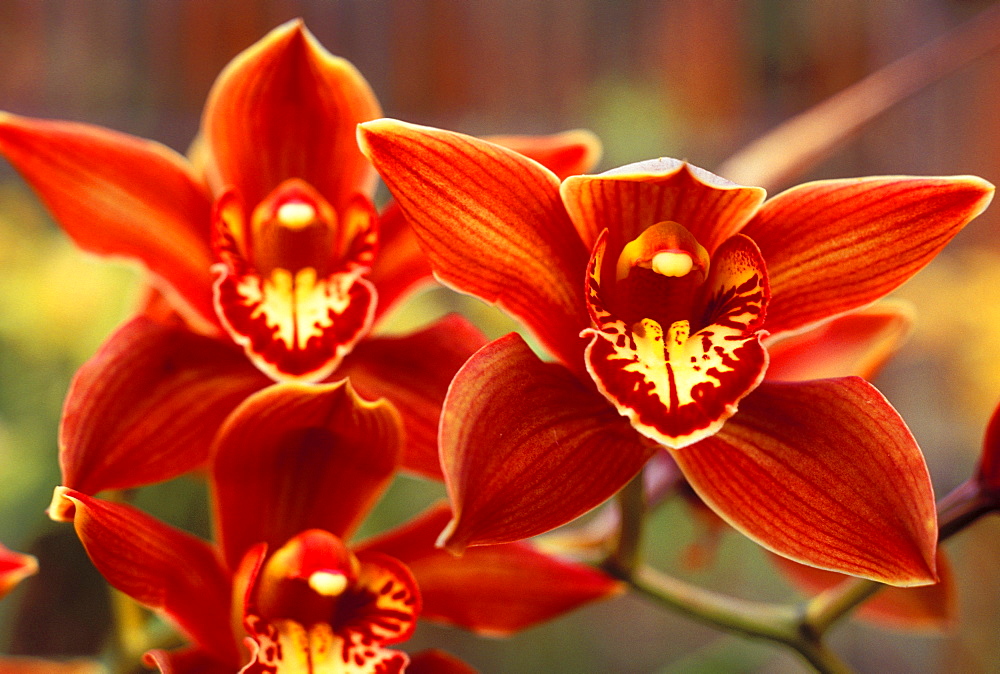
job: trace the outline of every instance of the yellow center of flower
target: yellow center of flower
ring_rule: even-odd
[[[694,265],[693,261],[690,255],[685,252],[669,251],[664,251],[653,256],[650,265],[653,271],[661,275],[669,277],[682,277],[689,273]]]
[[[283,204],[277,209],[276,216],[281,225],[290,229],[301,229],[311,224],[317,219],[318,215],[316,209],[310,204],[300,201],[290,201]]]
[[[309,587],[322,596],[331,597],[339,596],[347,588],[348,580],[344,574],[340,573],[324,571],[318,571],[311,574],[308,581]]]

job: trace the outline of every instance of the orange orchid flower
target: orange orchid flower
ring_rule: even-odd
[[[149,271],[154,290],[141,315],[125,323],[76,376],[67,399],[60,440],[63,484],[90,494],[168,479],[203,464],[212,435],[223,418],[247,395],[276,381],[313,381],[350,376],[359,392],[368,398],[389,397],[403,414],[409,436],[404,466],[423,475],[440,476],[435,437],[442,399],[455,370],[486,340],[462,318],[451,316],[415,334],[392,339],[369,336],[373,325],[417,284],[430,278],[430,271],[398,208],[391,205],[378,217],[371,202],[377,177],[356,145],[356,124],[379,116],[380,107],[364,78],[346,61],[328,54],[298,20],[282,25],[236,57],[221,73],[210,92],[190,160],[156,143],[85,124],[31,119],[0,112],[0,152],[21,172],[72,239],[86,251],[138,261]],[[567,175],[586,170],[599,151],[591,134],[574,132],[543,138],[515,137],[500,140]]]
[[[859,377],[796,381],[768,380],[768,340],[802,330],[882,298],[924,265],[992,199],[993,186],[978,178],[889,177],[812,182],[766,199],[763,189],[739,186],[678,160],[660,159],[563,181],[532,160],[474,137],[380,119],[360,125],[361,144],[412,224],[438,277],[458,289],[499,305],[535,334],[557,362],[542,362],[516,333],[483,346],[458,372],[446,398],[440,431],[441,457],[454,514],[439,542],[453,551],[525,538],[564,524],[615,494],[660,447],[667,447],[692,488],[727,522],[774,552],[811,565],[904,586],[935,582],[936,521],[933,494],[923,457],[905,423],[877,390]]]
[[[185,650],[149,652],[146,659],[166,672],[386,673],[404,671],[410,656],[389,646],[410,637],[419,615],[490,635],[508,635],[589,602],[619,593],[622,585],[602,572],[543,554],[524,542],[484,548],[459,560],[434,546],[435,537],[451,514],[446,505],[435,506],[402,526],[356,544],[347,543],[400,465],[404,434],[397,411],[387,401],[367,402],[358,396],[347,381],[332,384],[280,383],[249,396],[226,420],[213,445],[210,472],[216,539],[215,545],[167,525],[130,506],[101,500],[64,487],[57,489],[53,514],[72,523],[95,565],[112,585],[166,616],[192,643]],[[437,652],[414,656],[413,671],[470,671],[463,665]]]

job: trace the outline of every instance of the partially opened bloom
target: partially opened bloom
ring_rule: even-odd
[[[382,119],[361,125],[360,142],[411,222],[438,277],[456,288],[502,306],[535,334],[557,362],[542,362],[515,333],[484,347],[459,370],[446,398],[441,427],[441,454],[455,516],[440,541],[453,550],[523,538],[551,529],[594,507],[622,487],[658,448],[667,447],[696,493],[729,523],[775,552],[812,565],[907,586],[933,582],[937,531],[933,495],[923,458],[906,425],[878,391],[858,377],[797,381],[768,380],[768,340],[799,331],[870,303],[897,287],[931,259],[957,231],[987,206],[994,188],[982,179],[889,177],[813,182],[790,189],[766,201],[763,189],[739,186],[683,162],[661,159],[563,181],[536,163],[494,145],[462,135]]]
[[[174,652],[152,651],[146,658],[166,672],[388,673],[404,671],[410,656],[389,646],[409,638],[420,615],[488,634],[509,634],[620,590],[620,584],[601,572],[539,553],[524,542],[496,546],[459,560],[433,546],[435,537],[450,516],[447,506],[436,506],[400,527],[356,545],[350,537],[398,469],[404,435],[398,415],[389,403],[363,401],[345,380],[331,385],[278,384],[250,396],[228,417],[213,445],[210,475],[217,542],[211,544],[165,524],[129,506],[105,501],[68,488],[57,489],[55,512],[72,521],[91,559],[112,585],[163,614],[190,640],[190,647]],[[439,654],[416,655],[416,671],[462,671],[460,665]]]
[[[314,381],[351,376],[358,391],[369,398],[391,397],[409,427],[405,467],[437,476],[436,431],[441,401],[456,369],[485,340],[461,318],[451,316],[415,334],[392,339],[369,337],[372,325],[430,272],[398,208],[391,206],[378,218],[372,204],[376,175],[356,146],[356,124],[379,116],[379,104],[362,76],[345,60],[330,55],[297,20],[276,29],[235,58],[220,75],[210,93],[190,160],[156,143],[93,126],[0,114],[0,150],[37,191],[62,228],[86,251],[139,261],[149,272],[153,290],[142,315],[124,324],[77,375],[67,400],[60,442],[64,485],[89,493],[135,486],[172,477],[203,463],[214,429],[241,399],[276,380]],[[542,139],[518,137],[502,140],[566,174],[584,170],[596,159],[597,143],[588,133],[574,132]]]

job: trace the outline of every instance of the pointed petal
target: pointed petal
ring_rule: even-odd
[[[401,414],[406,433],[406,443],[400,467],[432,479],[442,479],[438,449],[438,429],[442,406],[449,386],[456,372],[487,341],[481,332],[462,316],[453,313],[421,331],[403,337],[373,338],[362,341],[346,361],[339,374],[348,378],[362,396],[369,399],[387,398]]]
[[[485,140],[506,147],[532,159],[549,169],[561,180],[590,170],[598,163],[602,150],[600,140],[592,132],[577,129],[556,134],[541,136],[520,135],[516,136],[488,136]]]
[[[550,171],[513,151],[464,135],[387,120],[380,120],[360,126],[359,137],[363,151],[371,158],[411,224],[438,278],[459,290],[500,306],[528,326],[551,352],[573,368],[582,368],[580,330],[589,325],[582,288],[588,255],[565,212],[558,194],[558,179]]]
[[[375,174],[359,152],[355,138],[356,124],[380,116],[379,106],[367,82],[350,63],[327,52],[299,21],[291,21],[277,28],[235,58],[220,74],[209,96],[201,125],[210,158],[208,173],[215,189],[233,186],[248,205],[262,201],[272,189],[288,178],[301,178],[313,186],[339,211],[358,192],[369,196],[374,186]]]
[[[611,250],[618,251],[652,225],[665,221],[676,222],[685,228],[711,253],[727,238],[738,231],[751,217],[764,199],[766,193],[760,188],[739,186],[709,172],[677,160],[664,158],[630,165],[597,175],[569,177],[561,188],[564,203],[573,221],[588,247],[592,247],[602,229],[609,229]]]
[[[380,252],[367,278],[377,287],[379,302],[376,312],[376,320],[392,308],[399,299],[426,282],[433,281],[431,268],[420,248],[416,234],[408,224],[398,204],[392,201],[379,216]],[[600,158],[601,148],[598,138],[586,130],[576,130],[547,136],[495,136],[485,139],[511,149],[534,160],[553,171],[560,179],[589,170]]]
[[[450,624],[490,636],[505,636],[557,617],[592,601],[609,597],[623,590],[620,583],[601,571],[544,554],[524,542],[469,548],[459,559],[435,546],[435,539],[450,519],[451,513],[446,503],[432,508],[412,521],[363,544],[361,550],[375,550],[399,559],[409,567],[419,585],[423,601],[422,617]]]
[[[436,649],[428,649],[410,656],[410,662],[406,670],[407,674],[476,674],[476,670],[452,655]]]
[[[109,583],[142,604],[166,614],[195,644],[227,663],[238,663],[236,642],[230,629],[230,578],[222,566],[214,548],[204,541],[165,524],[130,506],[100,500],[59,486],[52,502],[63,501],[59,508],[73,523],[79,537],[94,564]]]
[[[371,270],[365,277],[376,287],[378,299],[374,320],[376,321],[397,305],[400,300],[424,284],[434,282],[430,265],[420,247],[416,234],[407,222],[399,205],[392,201],[379,216],[379,252],[374,261]]]
[[[209,246],[210,199],[182,156],[159,144],[90,125],[29,119],[3,113],[0,117],[0,150],[33,187],[61,227],[82,249],[101,255],[128,257],[144,264],[161,282],[159,288],[169,294],[171,300],[205,322],[215,323],[211,299],[211,252]]]
[[[60,464],[65,485],[92,495],[106,489],[123,489],[162,481],[194,469],[207,460],[210,443],[222,420],[244,397],[270,383],[249,364],[239,351],[222,342],[194,334],[178,323],[166,325],[140,315],[122,325],[75,375],[66,398],[60,431]]]
[[[858,607],[856,615],[860,618],[883,627],[908,630],[944,630],[954,623],[957,615],[955,580],[945,554],[939,549],[937,559],[937,570],[940,578],[939,582],[932,585],[906,588],[890,587],[884,589]],[[772,560],[790,582],[808,594],[815,594],[835,587],[846,580],[844,575],[801,564],[777,555],[771,555]]]
[[[797,186],[769,199],[742,232],[757,243],[765,259],[772,288],[772,298],[765,327],[773,334],[798,328],[868,304],[892,291],[928,263],[961,228],[985,209],[993,195],[993,186],[978,177],[945,178],[879,177],[857,179],[818,181]]]
[[[453,552],[461,552],[466,546],[512,542],[548,531],[569,521],[602,503],[628,482],[654,451],[603,398],[559,365],[542,362],[514,332],[481,348],[458,372],[446,398],[441,424],[441,460],[455,516],[439,542]]]
[[[765,382],[742,402],[740,410],[717,435],[672,453],[697,495],[733,526],[768,549],[806,564],[902,586],[924,585],[935,582],[934,559],[937,537],[937,525],[932,488],[923,457],[904,422],[876,389],[862,379],[855,377],[799,383]]]
[[[7,594],[24,579],[38,572],[38,560],[33,556],[15,552],[0,544],[0,599]]]
[[[801,381],[854,375],[871,380],[892,355],[900,348],[910,332],[914,314],[911,304],[887,301],[833,319],[808,330],[783,337],[772,343],[765,343],[770,357],[766,378],[770,380]]]
[[[317,528],[346,539],[387,485],[397,465],[403,439],[399,415],[386,401],[368,402],[356,395],[347,380],[327,385],[277,384],[250,397],[227,418],[213,446],[212,483],[219,540],[230,568],[235,568],[247,550],[260,541],[275,549],[303,530]]]

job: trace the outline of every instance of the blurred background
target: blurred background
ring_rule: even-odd
[[[595,131],[605,143],[601,169],[659,156],[681,157],[710,170],[758,135],[973,18],[992,3],[972,0],[496,0],[466,3],[459,0],[0,0],[0,109],[21,114],[89,122],[158,140],[183,153],[196,132],[202,104],[215,76],[229,59],[283,21],[298,16],[330,51],[350,59],[373,85],[387,116],[477,134],[554,132],[579,126]],[[0,163],[0,542],[40,558],[43,570],[0,603],[0,653],[71,657],[100,653],[109,619],[107,591],[67,526],[49,523],[43,512],[58,479],[56,428],[69,377],[135,302],[140,274],[130,266],[98,260],[75,251],[8,164]],[[996,205],[964,231],[935,262],[895,294],[918,307],[914,335],[876,382],[909,423],[927,456],[939,497],[968,477],[978,455],[983,429],[1000,396],[1000,213]],[[799,660],[767,644],[744,641],[625,596],[503,641],[423,625],[407,647],[442,646],[486,672],[801,672]],[[880,174],[976,174],[1000,184],[1000,50],[949,74],[885,113],[795,180]],[[947,544],[959,583],[958,620],[945,634],[894,633],[856,621],[836,628],[832,646],[861,672],[1000,672],[1000,517],[982,521]],[[671,504],[655,517],[647,544],[655,565],[701,584],[753,599],[788,601],[797,596],[754,544],[734,534],[723,538],[713,563],[697,569],[684,565],[685,551],[700,536],[683,504]],[[139,505],[196,533],[208,533],[201,484],[182,480],[139,493]],[[465,310],[493,336],[512,329],[506,320],[442,289],[425,293],[397,317],[396,327],[423,322],[450,308]],[[403,520],[444,491],[402,478],[367,526],[372,532]]]

